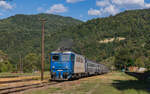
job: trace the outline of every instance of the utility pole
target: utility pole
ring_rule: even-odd
[[[45,59],[44,53],[45,55],[44,48],[44,44],[45,46],[44,41],[44,35],[45,37],[44,33],[45,29],[45,24],[46,20],[44,19],[40,19],[40,20],[42,23],[42,34],[41,38],[42,36],[41,47],[41,81],[43,81],[44,75],[44,59],[45,61],[44,57]]]
[[[23,69],[23,64],[24,62],[22,57],[22,63],[21,67],[22,71],[21,69],[22,73],[25,73],[23,71],[24,67]]]
[[[20,73],[23,73],[23,58],[21,54],[20,55]]]
[[[19,72],[22,73],[22,57],[20,53],[20,59],[19,70],[20,68]]]

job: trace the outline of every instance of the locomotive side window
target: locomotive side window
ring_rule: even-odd
[[[71,55],[71,61],[74,61],[75,57],[74,55]]]
[[[52,61],[59,61],[59,55],[55,55],[53,56],[52,57]]]

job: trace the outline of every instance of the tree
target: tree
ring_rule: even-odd
[[[8,61],[8,57],[7,54],[6,54],[2,51],[0,49],[0,72],[11,72],[13,68],[12,64]]]
[[[144,58],[140,57],[135,60],[135,65],[138,67],[145,67],[144,60]]]
[[[126,69],[128,67],[133,65],[133,61],[130,56],[129,51],[127,48],[123,48],[125,49],[120,49],[118,53],[116,54],[115,59],[115,64],[116,68],[121,69]]]
[[[26,72],[31,72],[39,70],[39,67],[38,67],[40,63],[40,59],[38,55],[34,53],[29,53],[29,54],[25,56],[24,61],[23,71]]]
[[[150,70],[150,55],[147,59],[146,57],[145,63],[145,67],[149,70]]]

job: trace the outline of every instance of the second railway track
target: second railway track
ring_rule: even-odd
[[[0,84],[5,84],[10,83],[23,82],[30,81],[37,80],[39,79],[24,79],[22,80],[14,80],[10,81],[12,80],[8,81],[0,81]]]
[[[24,76],[20,77],[8,78],[0,78],[0,85],[3,84],[17,83],[22,82],[35,81],[40,79],[40,76]],[[45,76],[44,79],[49,79],[49,76]]]
[[[38,88],[51,85],[58,84],[58,82],[43,82],[41,83],[31,84],[16,86],[10,87],[0,88],[0,94],[8,94],[17,93],[27,90],[31,89]]]

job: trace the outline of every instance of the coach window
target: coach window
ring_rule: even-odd
[[[80,59],[77,55],[76,62],[80,62]]]
[[[83,63],[83,59],[82,57],[80,62]]]
[[[59,55],[53,55],[52,57],[52,61],[59,61]]]

